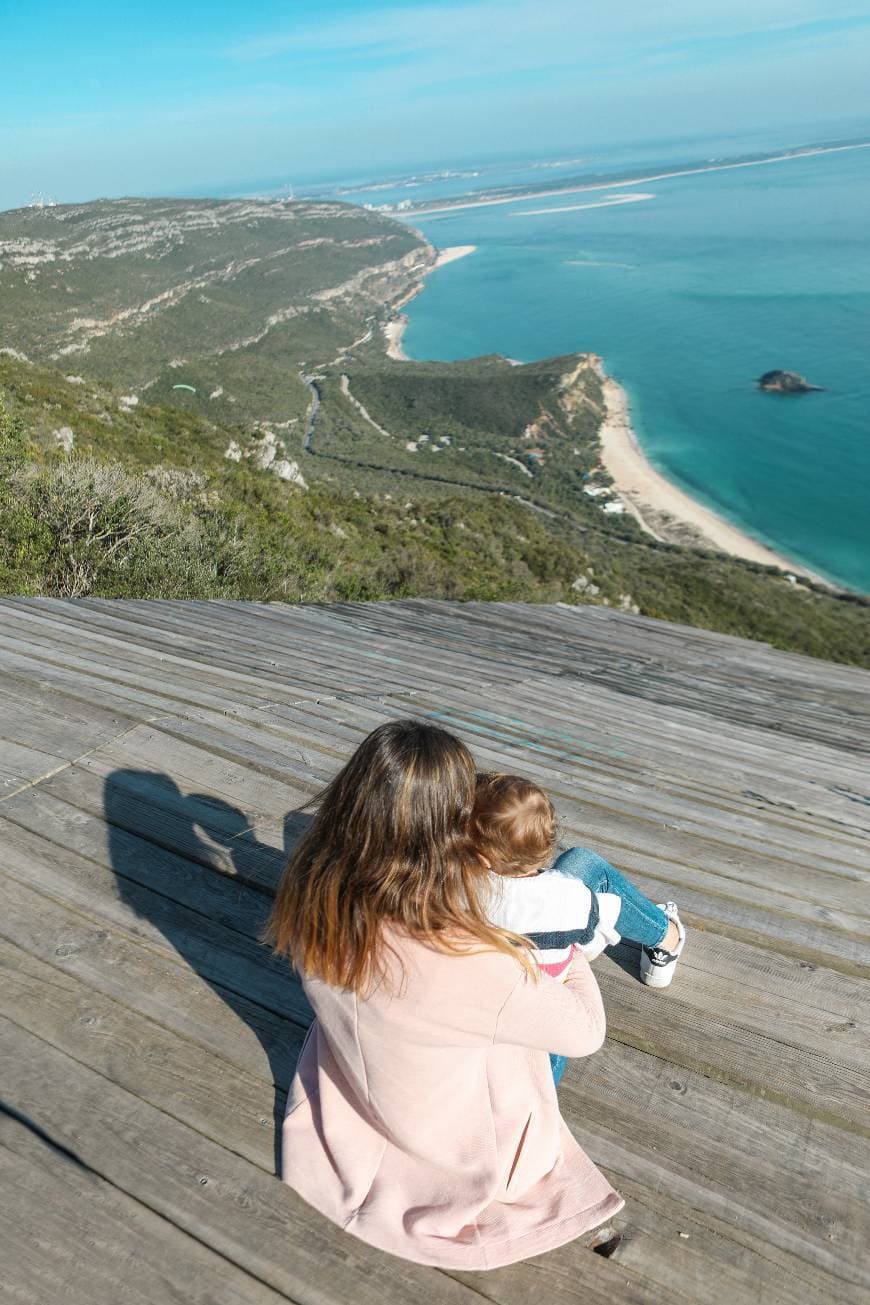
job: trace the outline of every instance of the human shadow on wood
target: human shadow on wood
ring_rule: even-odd
[[[168,774],[125,769],[112,772],[104,783],[104,806],[109,852],[121,900],[157,928],[188,965],[255,1034],[265,1054],[273,1086],[274,1166],[280,1172],[280,1136],[288,1085],[312,1013],[290,965],[274,956],[259,940],[284,864],[312,817],[293,810],[283,820],[283,846],[279,849],[261,840],[241,809],[212,794],[184,793]]]

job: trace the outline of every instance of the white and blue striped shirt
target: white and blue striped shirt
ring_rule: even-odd
[[[613,893],[594,893],[579,879],[551,868],[528,876],[489,874],[492,890],[487,910],[490,923],[528,937],[535,946],[534,959],[543,970],[559,978],[566,971],[576,948],[589,958],[597,956],[605,947],[619,941],[620,935],[615,926],[621,907],[621,899]]]

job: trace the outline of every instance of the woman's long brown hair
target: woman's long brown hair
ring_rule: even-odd
[[[316,814],[285,869],[263,939],[289,958],[298,972],[361,993],[386,975],[384,924],[394,924],[443,951],[494,949],[528,965],[528,940],[490,925],[485,918],[486,870],[469,844],[468,831],[475,791],[475,765],[465,745],[447,731],[421,721],[401,720],[381,725],[370,734],[319,797]]]

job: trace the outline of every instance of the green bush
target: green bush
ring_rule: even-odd
[[[100,460],[37,447],[20,419],[0,404],[0,593],[131,598],[228,598],[285,601],[340,601],[419,597],[461,600],[596,602],[637,609],[644,614],[769,641],[775,646],[861,665],[869,664],[870,607],[861,599],[788,584],[780,574],[726,557],[658,543],[594,512],[579,520],[569,512],[535,513],[510,496],[379,473],[356,474],[359,487],[314,480],[304,492],[245,462],[197,464],[186,458],[134,472]],[[152,419],[163,429],[162,409],[156,408],[138,414],[147,430]]]

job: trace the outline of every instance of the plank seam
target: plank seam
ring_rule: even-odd
[[[64,1156],[97,1179],[115,1190],[120,1191],[178,1232],[196,1242],[208,1251],[234,1267],[241,1273],[279,1296],[291,1305],[301,1305],[298,1301],[237,1262],[186,1228],[182,1227],[166,1217],[157,1207],[141,1199],[127,1188],[115,1182],[64,1145],[53,1138],[35,1122],[0,1100],[0,1112],[21,1126],[27,1128],[47,1146]],[[25,1029],[33,1037],[40,1037]]]
[[[146,720],[134,722],[116,735],[103,739],[93,747],[32,780],[25,783],[13,790],[0,796],[0,803],[7,801],[51,779],[103,749],[111,746],[143,724],[153,724],[156,718],[149,718]]]

